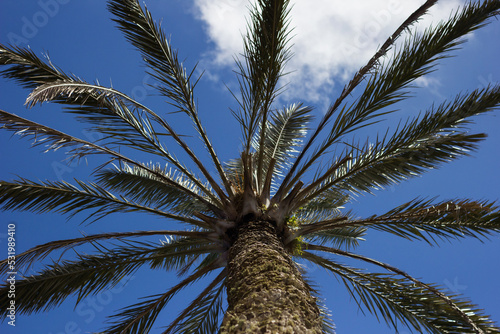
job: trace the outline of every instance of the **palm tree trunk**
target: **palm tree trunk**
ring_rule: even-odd
[[[321,333],[321,321],[319,309],[314,298],[310,295],[310,288],[304,281],[298,269],[287,252],[278,236],[272,223],[264,221],[250,222],[238,226],[237,238],[229,252],[228,267],[228,276],[226,281],[228,298],[228,308],[223,321],[221,329],[221,334],[250,333]]]

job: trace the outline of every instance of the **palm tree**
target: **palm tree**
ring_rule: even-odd
[[[122,309],[110,318],[106,333],[149,333],[160,312],[176,294],[211,273],[215,277],[164,331],[183,333],[231,333],[312,333],[333,332],[333,325],[303,269],[295,263],[298,258],[328,270],[341,281],[361,306],[397,329],[398,323],[418,332],[447,333],[498,333],[500,329],[474,305],[461,296],[446,294],[441,287],[423,282],[395,267],[352,251],[368,230],[382,231],[404,238],[433,244],[464,237],[483,239],[500,231],[500,212],[492,201],[465,199],[441,201],[416,198],[385,213],[362,218],[341,209],[357,195],[400,182],[474,151],[486,134],[469,134],[466,127],[472,117],[496,109],[500,102],[499,84],[457,95],[455,99],[431,107],[419,117],[407,120],[394,131],[360,145],[349,138],[354,132],[379,121],[395,104],[409,98],[409,88],[414,80],[432,71],[436,63],[462,44],[462,37],[481,27],[500,12],[500,0],[470,3],[448,20],[419,34],[412,34],[396,49],[393,44],[438,1],[426,1],[393,33],[370,60],[354,76],[317,124],[312,122],[312,108],[299,103],[276,108],[285,64],[290,58],[289,0],[258,0],[252,8],[242,58],[236,62],[240,92],[233,92],[239,107],[232,113],[242,127],[242,150],[237,158],[222,164],[200,120],[194,90],[199,79],[182,64],[160,26],[137,0],[108,0],[108,7],[121,31],[142,56],[150,74],[158,81],[154,88],[169,101],[172,111],[189,116],[210,161],[205,161],[167,119],[117,89],[87,82],[67,73],[27,49],[0,45],[0,64],[7,66],[1,73],[31,90],[26,102],[31,106],[49,101],[65,105],[65,110],[103,135],[98,141],[85,140],[1,110],[0,121],[4,129],[34,139],[35,145],[46,145],[47,151],[68,148],[72,160],[96,154],[107,157],[106,163],[95,168],[96,182],[37,182],[23,178],[0,182],[0,204],[4,210],[25,210],[37,213],[51,211],[72,216],[85,211],[91,223],[113,213],[143,212],[187,225],[188,229],[104,233],[44,243],[16,256],[16,267],[27,270],[54,252],[94,245],[95,253],[76,252],[76,257],[61,259],[16,282],[16,311],[25,315],[59,306],[69,295],[78,295],[77,303],[88,296],[110,288],[144,265],[154,269],[176,270],[185,277],[177,285]],[[354,259],[380,268],[384,273],[374,273],[340,263],[339,258]],[[8,282],[1,286],[0,305],[5,319],[10,302]],[[129,156],[133,150],[152,155],[159,163],[143,163]],[[172,151],[175,146],[190,162],[180,161]],[[151,236],[170,236],[167,242],[151,242]],[[3,273],[9,270],[8,258],[0,263]],[[223,310],[223,297],[227,295],[227,310]]]

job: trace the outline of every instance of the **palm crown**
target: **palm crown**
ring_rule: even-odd
[[[68,149],[72,160],[99,153],[110,159],[95,170],[96,182],[36,182],[22,178],[0,183],[0,203],[5,210],[54,211],[72,216],[87,211],[90,223],[116,212],[144,212],[189,225],[188,229],[99,234],[45,243],[18,255],[16,263],[26,269],[56,251],[72,249],[88,244],[96,245],[96,252],[54,262],[40,272],[16,282],[17,311],[29,314],[57,306],[74,293],[79,300],[113,286],[142,266],[178,271],[186,277],[169,289],[119,311],[110,320],[106,333],[146,333],[151,329],[159,313],[173,296],[212,271],[217,275],[164,332],[216,332],[219,327],[225,293],[229,304],[220,330],[225,333],[252,332],[251,318],[241,315],[248,293],[237,288],[245,275],[249,286],[270,293],[259,278],[263,271],[289,275],[297,282],[297,304],[308,305],[289,327],[278,313],[266,317],[277,318],[278,325],[269,324],[269,319],[258,319],[260,328],[270,331],[299,330],[302,322],[311,333],[334,331],[326,310],[310,296],[316,292],[291,262],[280,269],[265,253],[281,252],[281,262],[302,258],[334,274],[356,298],[360,306],[395,326],[400,322],[415,330],[437,333],[491,333],[500,331],[477,307],[460,296],[448,296],[438,285],[423,283],[394,266],[351,252],[367,230],[378,230],[408,239],[436,244],[441,240],[471,237],[483,240],[500,229],[500,213],[492,201],[461,199],[450,201],[415,199],[383,214],[361,219],[341,210],[354,196],[400,182],[471,152],[486,135],[469,133],[466,129],[471,117],[496,109],[500,101],[500,85],[470,91],[429,109],[419,117],[405,121],[395,131],[362,145],[348,139],[352,133],[379,121],[397,103],[409,97],[408,89],[414,80],[434,70],[435,63],[461,44],[462,37],[487,23],[500,10],[500,2],[492,0],[469,4],[449,19],[419,34],[412,34],[387,57],[396,40],[437,1],[427,1],[409,17],[354,76],[319,121],[312,126],[312,108],[299,103],[275,107],[286,62],[290,57],[289,1],[258,0],[252,8],[242,58],[236,62],[240,91],[232,92],[239,104],[232,113],[242,127],[242,150],[239,157],[222,164],[200,120],[194,90],[199,79],[181,63],[162,29],[136,0],[108,0],[108,8],[127,39],[141,54],[149,72],[156,80],[155,89],[170,102],[172,111],[188,115],[211,161],[205,162],[166,118],[116,89],[86,82],[37,57],[31,50],[0,45],[0,64],[7,67],[0,73],[32,90],[26,101],[31,106],[49,101],[66,105],[65,110],[104,136],[96,142],[85,140],[0,110],[0,122],[5,129],[35,139],[35,145],[46,145],[47,150]],[[380,267],[387,273],[373,273],[340,263],[338,257],[351,258]],[[142,163],[121,152],[120,147],[152,154],[159,163]],[[244,257],[257,246],[264,249],[264,259]],[[0,300],[4,318],[9,300],[5,283]],[[168,242],[150,243],[148,236],[172,235]],[[173,149],[181,151],[191,160],[189,164],[176,158]],[[9,268],[7,259],[0,263],[4,273]]]

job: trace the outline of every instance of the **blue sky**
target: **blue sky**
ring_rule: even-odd
[[[136,98],[173,122],[183,130],[190,131],[189,124],[178,115],[168,114],[170,107],[147,86],[152,80],[145,72],[138,53],[130,46],[114,26],[102,0],[25,0],[21,1],[7,0],[0,3],[0,43],[30,46],[38,55],[47,51],[55,65],[88,81],[98,80],[102,85],[110,85]],[[296,4],[293,13],[295,59],[288,66],[294,71],[287,79],[293,82],[278,103],[304,102],[314,106],[318,117],[339,93],[346,79],[367,60],[384,39],[409,13],[420,5],[420,1],[353,1],[335,5],[335,1],[317,1],[315,8]],[[235,107],[235,102],[224,86],[236,87],[231,57],[239,52],[238,40],[244,26],[245,1],[173,0],[168,1],[148,0],[146,4],[163,26],[188,68],[197,64],[206,71],[196,90],[201,116],[221,160],[237,157],[240,142],[238,124],[232,118],[228,107]],[[481,306],[495,321],[500,322],[500,287],[498,283],[500,240],[498,235],[484,243],[474,240],[463,240],[434,247],[371,232],[356,251],[396,266],[425,281],[439,283],[453,292],[462,293]],[[497,112],[476,119],[471,131],[488,133],[489,137],[471,157],[466,157],[417,178],[369,196],[361,197],[349,207],[362,217],[384,212],[417,196],[432,197],[437,196],[441,199],[465,198],[499,200],[500,134],[500,121]],[[75,299],[69,299],[58,308],[46,313],[29,316],[18,315],[15,328],[1,322],[0,333],[76,334],[98,331],[107,315],[120,308],[136,302],[138,297],[157,293],[176,282],[175,274],[144,270],[134,275],[127,284],[87,299],[75,309]],[[500,80],[500,68],[498,64],[500,25],[494,22],[475,33],[455,57],[447,60],[432,74],[419,82],[416,96],[388,121],[388,125],[450,98],[460,91],[475,89]],[[84,217],[78,216],[69,221],[59,215],[0,212],[0,257],[5,258],[7,225],[15,222],[18,252],[48,241],[101,232],[173,228],[171,223],[143,215],[122,215],[110,216],[89,226],[78,224]],[[100,161],[92,158],[79,164],[64,164],[64,152],[42,153],[40,147],[30,149],[30,142],[0,130],[0,180],[12,180],[18,175],[34,180],[89,180],[92,168]],[[317,282],[336,323],[338,333],[391,333],[395,332],[371,315],[363,316],[337,279],[311,266],[310,276]],[[28,110],[23,105],[28,92],[18,87],[13,82],[0,79],[0,108],[7,111],[86,139],[93,137],[58,106],[46,105]],[[158,326],[167,325],[200,286],[180,295],[159,318]],[[463,1],[442,1],[422,25],[446,16]],[[358,133],[357,138],[365,138],[369,133]]]

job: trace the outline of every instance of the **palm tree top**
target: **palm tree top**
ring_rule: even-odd
[[[499,12],[500,4],[497,0],[470,2],[448,19],[419,33],[408,33],[437,1],[426,1],[384,41],[371,59],[357,71],[319,117],[312,107],[298,101],[280,106],[283,80],[293,49],[290,15],[291,2],[258,0],[251,8],[242,56],[236,58],[237,89],[230,90],[237,104],[230,110],[241,130],[241,151],[230,161],[223,160],[203,122],[203,108],[196,95],[201,76],[195,67],[189,69],[173,47],[168,35],[145,6],[135,0],[108,0],[107,6],[117,27],[140,54],[147,74],[156,82],[151,87],[167,104],[168,109],[153,107],[109,85],[87,81],[56,66],[28,48],[0,44],[1,74],[31,91],[26,100],[27,107],[50,102],[59,104],[98,137],[82,137],[0,110],[2,129],[27,137],[46,151],[66,150],[70,163],[95,156],[103,161],[93,170],[93,181],[35,181],[22,177],[0,183],[0,203],[2,209],[60,213],[69,217],[85,215],[84,223],[95,223],[115,213],[141,213],[188,226],[181,231],[174,228],[103,233],[45,243],[17,255],[16,265],[26,270],[60,251],[77,250],[76,257],[60,259],[17,283],[18,312],[25,315],[59,306],[69,295],[77,295],[77,303],[114,285],[141,267],[178,271],[182,278],[175,285],[124,308],[109,318],[107,333],[142,333],[151,330],[160,312],[174,296],[209,274],[212,279],[196,299],[167,327],[165,332],[192,332],[197,325],[204,332],[215,332],[220,322],[231,259],[232,248],[250,225],[267,223],[289,256],[322,268],[334,275],[355,299],[363,312],[368,311],[395,328],[402,324],[413,330],[437,333],[495,333],[500,329],[481,309],[460,295],[449,295],[442,286],[425,283],[398,268],[354,251],[368,232],[376,231],[433,245],[468,237],[484,241],[500,231],[500,211],[493,200],[461,198],[445,199],[415,197],[384,212],[362,217],[344,208],[356,198],[395,185],[474,152],[487,134],[470,132],[472,118],[496,110],[500,102],[500,85],[496,84],[460,93],[439,103],[424,107],[417,117],[404,118],[395,129],[361,141],[365,130],[397,112],[400,105],[411,97],[414,81],[436,70],[436,65],[463,44],[465,36],[490,22]],[[182,133],[173,118],[182,116],[192,124],[193,134]],[[334,331],[326,309],[322,309],[323,331]],[[165,242],[151,244],[151,236],[172,236]],[[94,245],[94,254],[79,252],[79,247]],[[365,265],[373,266],[384,273],[367,272]],[[9,303],[7,295],[0,298],[3,307]],[[9,264],[7,259],[0,263],[5,272]]]

